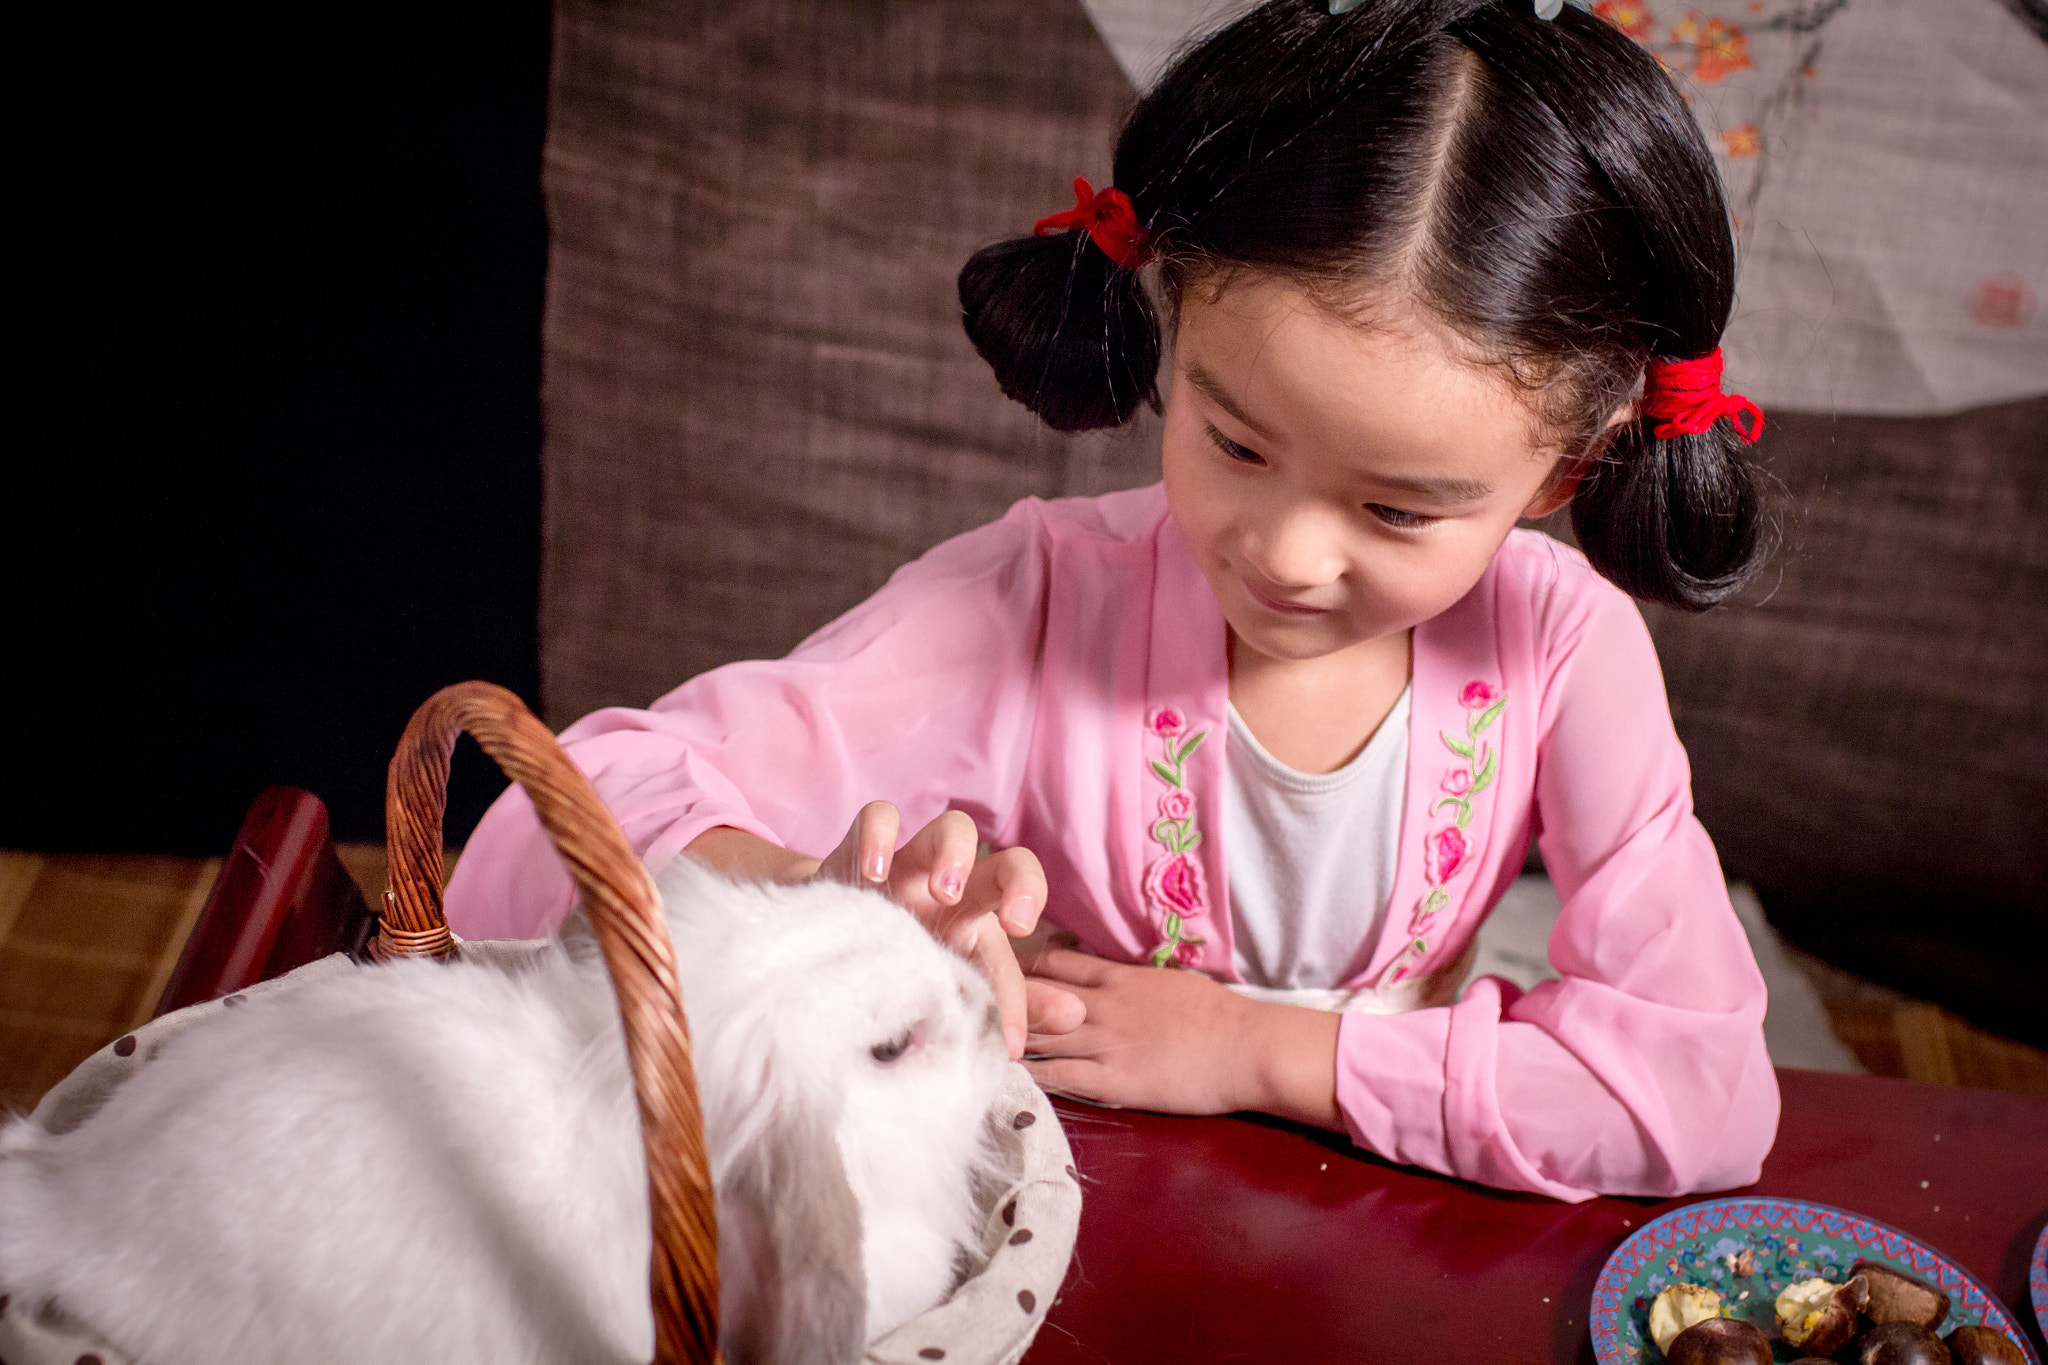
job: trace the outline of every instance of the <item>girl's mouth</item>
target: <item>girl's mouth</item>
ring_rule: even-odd
[[[1298,617],[1307,617],[1325,614],[1330,609],[1302,605],[1271,595],[1241,574],[1240,579],[1250,597],[1259,605],[1277,614]]]

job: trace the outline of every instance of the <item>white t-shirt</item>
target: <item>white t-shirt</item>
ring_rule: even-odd
[[[1275,988],[1331,988],[1351,974],[1378,936],[1392,892],[1408,746],[1409,692],[1406,688],[1361,752],[1334,773],[1308,775],[1285,766],[1263,749],[1234,707],[1229,708],[1221,830],[1228,853],[1228,877],[1235,964],[1247,984]]]

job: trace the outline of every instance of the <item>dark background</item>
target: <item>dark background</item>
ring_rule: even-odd
[[[17,738],[0,772],[0,847],[221,853],[252,796],[267,783],[301,784],[326,798],[340,839],[381,839],[382,771],[410,709],[441,684],[486,677],[537,701],[540,325],[547,240],[539,182],[549,58],[549,6],[522,2],[426,6],[399,16],[337,5],[247,11],[71,9],[18,38],[17,179],[17,379],[0,562],[0,708]],[[499,783],[465,743],[449,813],[450,838],[460,842]]]

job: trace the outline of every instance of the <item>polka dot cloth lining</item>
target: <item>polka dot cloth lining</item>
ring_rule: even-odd
[[[870,1344],[863,1365],[919,1365],[940,1360],[956,1365],[1013,1365],[1024,1355],[1064,1279],[1078,1230],[1081,1194],[1069,1144],[1049,1103],[1021,1066],[1011,1065],[990,1120],[1017,1180],[991,1192],[977,1264],[949,1300]],[[167,1015],[101,1049],[44,1096],[33,1117],[54,1133],[84,1124],[124,1081],[156,1056],[167,1042],[216,1010],[239,1007],[248,998],[355,969],[348,959],[337,954],[231,996]],[[43,1313],[32,1314],[0,1295],[0,1360],[9,1365],[145,1365],[95,1337],[88,1327]],[[509,966],[544,947],[545,943],[465,943],[465,954]]]

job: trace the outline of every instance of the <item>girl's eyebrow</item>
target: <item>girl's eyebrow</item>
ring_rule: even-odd
[[[1229,415],[1262,438],[1270,441],[1274,439],[1271,432],[1252,418],[1240,407],[1219,382],[1196,362],[1189,362],[1184,371],[1189,383]]]
[[[1373,481],[1384,486],[1442,503],[1457,503],[1479,501],[1489,496],[1494,490],[1492,485],[1484,481],[1459,477],[1408,477],[1374,476]]]

